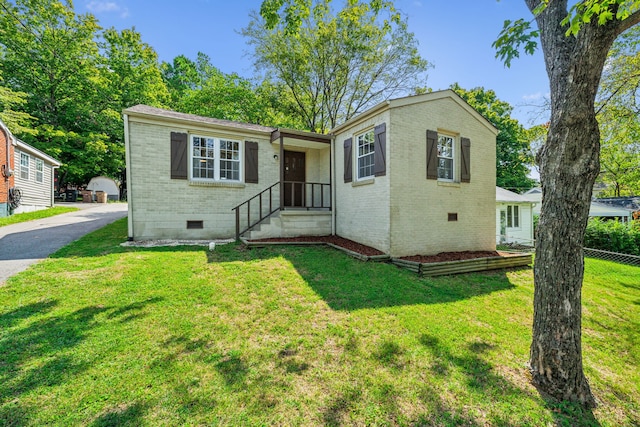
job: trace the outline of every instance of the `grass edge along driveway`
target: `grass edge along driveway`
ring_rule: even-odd
[[[0,227],[13,224],[30,221],[32,220],[45,218],[70,212],[76,211],[79,209],[75,207],[63,206],[56,206],[50,208],[29,212],[15,214],[5,217],[0,217]]]
[[[640,268],[587,259],[583,299],[584,303],[583,336],[585,370],[601,405],[594,412],[584,413],[574,406],[545,400],[529,385],[526,368],[532,316],[532,274],[530,269],[423,279],[388,264],[365,264],[327,247],[282,247],[248,250],[237,244],[218,246],[213,253],[199,247],[155,248],[122,248],[118,244],[126,239],[126,220],[120,220],[65,247],[45,261],[8,280],[0,293],[0,426],[43,425],[404,425],[469,426],[552,425],[635,426],[640,420],[639,328]]]

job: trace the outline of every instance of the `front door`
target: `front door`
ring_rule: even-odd
[[[305,152],[284,151],[284,207],[304,207],[304,183],[306,178],[305,171]]]

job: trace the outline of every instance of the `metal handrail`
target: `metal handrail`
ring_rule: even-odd
[[[331,210],[331,184],[324,183],[297,181],[282,181],[274,184],[242,203],[231,209],[235,212],[236,225],[235,229],[236,235],[236,240],[239,240],[240,236],[254,227],[278,211],[284,208],[323,209],[327,209]],[[280,198],[279,202],[274,204],[273,198],[274,196],[273,188],[282,184],[282,190],[285,184],[291,184],[291,200],[294,201],[296,194],[296,187],[301,186],[301,196],[302,206],[284,206],[284,194],[279,194]],[[259,214],[257,219],[252,224],[251,217],[251,202],[258,198],[259,206]],[[241,209],[246,205],[247,207],[247,226],[241,230]],[[268,197],[269,207],[267,214],[263,214],[263,195],[268,192]],[[319,205],[316,201],[316,187],[320,186],[319,201]],[[310,203],[307,203],[306,196],[308,192],[307,187],[310,187]],[[329,196],[325,198],[325,187],[329,188]]]
[[[277,182],[246,201],[238,205],[231,210],[235,211],[236,223],[236,240],[239,240],[241,234],[242,234],[254,227],[280,209],[279,203],[275,209],[273,207],[273,188],[279,185],[281,182]],[[250,212],[251,201],[259,197],[259,213],[260,211],[259,219],[252,224]],[[247,205],[247,226],[244,230],[240,231],[240,208],[245,205]],[[262,215],[263,207],[262,195],[267,192],[269,192],[269,211],[266,215]]]

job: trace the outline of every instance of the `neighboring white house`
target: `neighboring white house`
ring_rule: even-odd
[[[536,204],[523,196],[500,187],[496,187],[496,243],[515,243],[528,244],[532,245],[534,240],[533,213]]]
[[[633,209],[629,209],[622,207],[610,204],[598,202],[597,199],[590,202],[589,218],[615,219],[624,222],[628,222],[632,220]],[[533,215],[539,215],[542,202],[542,189],[538,187],[531,189],[522,195],[526,199],[535,203],[533,211]]]
[[[47,208],[54,205],[54,169],[60,166],[60,162],[50,156],[20,140],[16,139],[16,143],[14,149],[14,182],[15,188],[19,189],[21,196],[20,203],[13,213],[19,213],[33,211]]]
[[[207,239],[240,236],[256,238],[335,234],[375,248],[394,257],[450,251],[495,250],[495,141],[498,130],[451,90],[386,101],[338,126],[326,135],[240,123],[186,114],[140,105],[124,110],[129,216],[129,238],[136,240],[167,238]]]

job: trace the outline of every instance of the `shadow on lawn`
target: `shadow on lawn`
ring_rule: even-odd
[[[136,426],[142,424],[142,418],[146,411],[145,406],[139,403],[135,403],[127,406],[119,406],[109,410],[97,418],[94,422],[90,424],[90,427],[132,426]]]
[[[416,274],[398,268],[392,264],[365,262],[354,259],[335,249],[321,246],[281,246],[249,249],[241,245],[225,245],[212,252],[207,252],[208,262],[226,262],[260,260],[282,257],[291,263],[299,274],[306,282],[332,309],[348,311],[371,308],[378,308],[422,304],[435,304],[459,301],[494,292],[516,288],[503,271],[488,273],[451,276],[436,278],[420,278]]]
[[[483,354],[495,348],[492,344],[481,341],[475,341],[467,344],[466,348],[461,351],[450,348],[445,345],[435,336],[424,334],[419,337],[419,342],[431,352],[435,360],[431,368],[432,374],[442,378],[449,376],[451,370],[455,370],[465,375],[468,389],[491,399],[502,402],[513,401],[519,396],[525,396],[529,399],[536,398],[535,393],[512,384],[509,380],[494,372],[494,367],[483,358]],[[558,402],[538,392],[544,401],[557,426],[575,426],[596,427],[601,426],[591,411],[585,410],[578,405],[565,402]],[[428,400],[436,409],[437,419],[421,420],[419,421],[439,424],[447,419],[455,421],[455,425],[477,425],[473,419],[460,418],[460,414],[448,409],[437,393],[430,389],[430,393],[423,393],[421,397]],[[513,425],[513,419],[492,420],[497,425]]]
[[[160,300],[156,298],[119,307],[108,307],[97,305],[88,306],[69,312],[52,315],[53,310],[60,304],[55,300],[47,300],[28,304],[0,314],[0,353],[2,357],[0,361],[0,425],[18,426],[28,424],[30,415],[36,409],[21,406],[20,397],[40,388],[57,386],[88,369],[93,363],[89,360],[78,360],[73,353],[73,348],[83,342],[91,331],[110,321],[127,321],[127,317],[135,314],[145,306]],[[106,318],[98,317],[103,313],[107,314]]]

